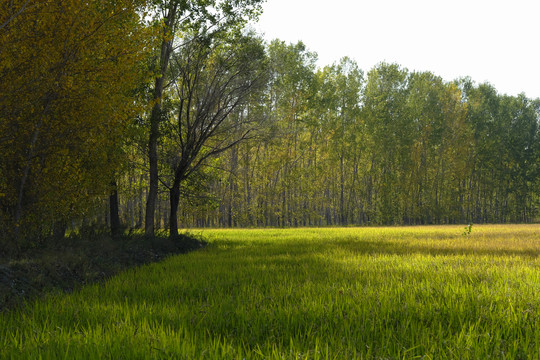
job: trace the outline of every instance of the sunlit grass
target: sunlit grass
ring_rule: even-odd
[[[540,359],[540,225],[475,226],[470,235],[463,236],[463,226],[360,228],[213,230],[195,230],[211,243],[206,249],[126,272],[102,284],[89,286],[71,295],[57,294],[20,310],[0,315],[0,358],[83,358],[288,359],[415,359],[469,359]]]

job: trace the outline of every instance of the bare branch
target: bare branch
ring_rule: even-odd
[[[18,11],[9,18],[2,24],[0,26],[0,30],[7,26],[7,25],[23,12],[26,8],[30,1],[31,0],[27,0],[21,7]]]

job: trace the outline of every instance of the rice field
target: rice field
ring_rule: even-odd
[[[474,225],[471,234],[465,236],[463,226],[437,226],[413,227],[194,230],[211,244],[205,249],[125,272],[103,283],[86,287],[72,294],[54,294],[15,311],[0,313],[0,358],[12,359],[107,359],[461,359],[540,359],[540,225],[510,225],[482,226]]]

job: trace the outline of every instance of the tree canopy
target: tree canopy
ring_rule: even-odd
[[[1,180],[0,185],[0,211],[5,227],[11,235],[17,237],[22,229],[31,234],[43,231],[56,222],[83,215],[88,211],[96,197],[106,193],[119,159],[118,149],[124,136],[126,126],[141,109],[133,91],[145,79],[143,61],[148,56],[150,28],[142,27],[136,2],[130,1],[103,2],[99,1],[59,1],[28,2],[14,1],[2,6],[0,19],[11,19],[0,31],[1,58],[0,63],[0,126],[2,135],[0,146],[4,155],[0,161]]]

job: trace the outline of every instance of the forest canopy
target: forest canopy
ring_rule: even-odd
[[[0,5],[0,162],[0,223],[3,229],[2,241],[13,246],[52,235],[63,237],[66,230],[108,224],[116,234],[123,228],[145,228],[147,236],[165,227],[174,235],[180,227],[207,226],[295,226],[534,222],[540,219],[540,100],[501,94],[491,85],[464,78],[448,81],[432,73],[411,71],[397,64],[382,63],[364,72],[350,57],[321,68],[316,66],[316,55],[302,43],[288,44],[278,39],[267,43],[245,26],[261,12],[261,0],[223,1],[40,1],[14,0]]]

